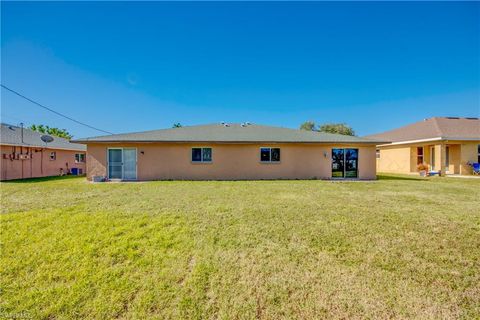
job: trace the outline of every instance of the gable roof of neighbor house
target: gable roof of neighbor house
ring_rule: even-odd
[[[182,127],[141,132],[109,135],[75,140],[75,142],[83,143],[104,142],[203,142],[238,143],[268,142],[291,143],[379,143],[380,141],[352,136],[309,131],[260,125],[246,123],[244,124],[214,124]]]
[[[366,136],[366,138],[376,139],[390,141],[393,143],[407,143],[422,140],[480,140],[480,118],[442,117],[433,117],[403,127],[377,134]]]
[[[1,123],[0,140],[0,145],[6,145],[28,147],[34,147],[54,149],[58,149],[80,151],[86,151],[86,147],[81,144],[71,143],[66,139],[58,137],[54,137],[53,136],[54,140],[46,145],[41,139],[41,136],[44,134],[31,130],[27,128],[23,128],[23,142],[22,139],[22,128],[17,126]]]

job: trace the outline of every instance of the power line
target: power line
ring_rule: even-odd
[[[79,121],[72,118],[54,110],[35,101],[25,96],[14,90],[9,88],[6,86],[2,84],[0,84],[1,87],[9,91],[26,100],[34,104],[51,112],[67,119],[79,124],[95,130],[109,134],[113,134],[113,133],[94,127]]]

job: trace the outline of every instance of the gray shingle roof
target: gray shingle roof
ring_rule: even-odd
[[[60,149],[80,151],[86,151],[86,146],[81,144],[72,143],[65,139],[58,137],[54,137],[53,136],[54,140],[46,145],[41,139],[42,133],[36,132],[26,128],[23,129],[23,143],[22,138],[21,128],[19,127],[7,124],[1,123],[0,140],[0,144],[5,145],[9,145],[29,147],[38,147],[54,149]]]
[[[100,142],[226,142],[249,143],[256,142],[303,143],[374,143],[385,142],[371,139],[335,134],[324,133],[293,129],[252,124],[245,125],[239,124],[212,124],[208,125],[188,126],[177,128],[163,129],[150,131],[110,135],[93,137],[75,140],[75,142],[83,143]]]
[[[377,134],[366,136],[366,138],[377,139],[381,139],[394,142],[400,142],[424,139],[439,138],[443,140],[453,140],[457,139],[462,140],[480,140],[480,119],[478,118],[441,117],[433,117],[403,127]]]

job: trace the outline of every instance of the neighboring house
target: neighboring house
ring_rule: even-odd
[[[421,163],[426,164],[430,171],[439,171],[443,174],[456,174],[467,175],[472,174],[472,163],[480,162],[480,118],[438,117],[434,117],[383,133],[371,135],[365,138],[385,140],[392,143],[377,145],[377,170],[381,172],[402,173],[410,173],[417,172],[417,166]]]
[[[258,125],[246,124],[218,124],[194,126],[96,137],[75,140],[87,145],[87,178],[104,177],[111,180],[156,180],[173,179],[206,180],[275,179],[328,179],[333,178],[376,179],[375,156],[375,145],[380,142],[357,137]]]
[[[53,137],[53,141],[47,144],[40,139],[43,134],[28,129],[1,123],[0,140],[1,166],[0,168],[1,180],[7,180],[50,176],[54,176],[71,172],[81,174],[85,173],[86,148],[84,145],[72,143],[65,139],[57,137]]]

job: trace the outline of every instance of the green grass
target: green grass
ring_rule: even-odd
[[[224,319],[412,318],[480,318],[480,180],[437,178],[421,179],[409,176],[384,176],[376,182],[285,181],[203,182],[174,181],[133,183],[91,184],[80,178],[41,179],[18,182],[1,183],[1,302],[0,318],[18,315],[47,319],[95,318]]]

